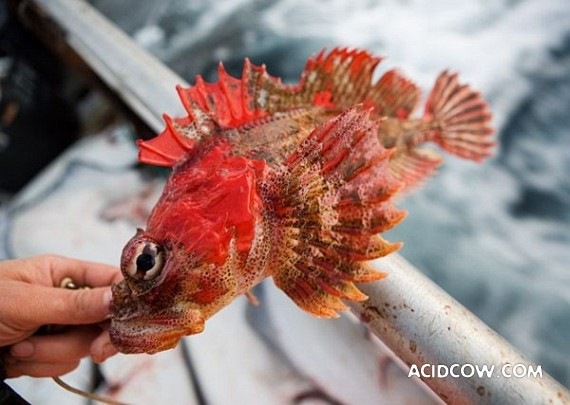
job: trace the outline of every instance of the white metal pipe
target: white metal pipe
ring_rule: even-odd
[[[521,375],[524,369],[529,370],[537,370],[538,366],[523,356],[494,331],[398,254],[393,254],[388,257],[372,262],[375,267],[388,273],[389,277],[378,282],[358,285],[360,289],[369,296],[369,300],[359,303],[348,303],[352,310],[397,356],[410,366],[414,363],[420,370],[423,365],[434,365],[423,369],[430,375],[441,365],[442,374],[456,363],[455,374],[461,377],[421,378],[425,383],[447,403],[458,404],[570,404],[570,396],[567,390],[543,371],[542,376],[506,377],[513,374]],[[460,374],[471,375],[472,366],[495,366],[491,377],[481,376],[476,372],[469,378]],[[463,374],[460,368],[467,364]]]

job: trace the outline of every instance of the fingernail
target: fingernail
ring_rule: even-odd
[[[110,343],[106,343],[103,347],[98,355],[96,355],[92,356],[93,361],[96,363],[101,363],[118,352],[118,350]]]
[[[111,289],[108,289],[104,292],[103,297],[103,303],[105,307],[109,307],[110,304],[112,299],[112,293]]]
[[[21,341],[11,347],[10,352],[11,355],[18,358],[26,358],[32,356],[34,353],[34,346],[31,342],[27,341]]]

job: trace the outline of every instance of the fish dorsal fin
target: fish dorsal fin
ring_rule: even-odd
[[[272,225],[272,261],[270,267],[275,283],[303,309],[317,316],[328,317],[338,316],[336,311],[346,309],[340,299],[361,300],[367,298],[355,287],[354,282],[372,281],[386,276],[363,265],[365,261],[384,256],[396,250],[400,245],[387,242],[377,234],[390,229],[406,215],[394,207],[390,201],[401,185],[389,174],[388,163],[391,151],[382,147],[376,135],[377,124],[370,119],[369,112],[358,106],[347,111],[316,128],[277,170],[271,173],[262,185]]]
[[[382,58],[373,56],[368,52],[355,49],[349,50],[345,48],[335,48],[327,55],[322,51],[317,57],[309,59],[302,74],[297,93],[298,102],[304,105],[311,104],[339,110],[351,107],[357,103],[363,102],[370,90],[373,72]]]
[[[368,97],[372,105],[376,107],[377,111],[380,115],[402,119],[408,118],[415,110],[419,102],[421,94],[420,88],[395,69],[385,73],[373,87]]]
[[[395,71],[388,72],[374,85],[372,81],[373,73],[381,59],[363,50],[336,48],[327,54],[323,51],[308,60],[297,85],[284,85],[280,79],[269,74],[264,65],[256,66],[246,59],[241,79],[231,77],[220,63],[217,82],[211,83],[206,82],[198,75],[194,85],[188,88],[178,88],[179,95],[188,115],[182,118],[165,118],[167,124],[165,129],[157,138],[139,143],[140,153],[139,158],[142,162],[164,166],[173,166],[182,160],[200,143],[227,130],[239,128],[258,119],[303,108],[320,107],[338,113],[359,103],[376,108],[376,115],[385,115],[406,118],[415,108],[419,92],[415,85]]]
[[[195,117],[199,114],[204,113],[221,129],[227,129],[236,128],[252,120],[268,114],[268,112],[254,106],[253,100],[257,95],[249,89],[249,80],[250,70],[247,66],[251,64],[246,60],[241,80],[230,76],[220,62],[218,69],[218,81],[214,83],[206,83],[199,74],[196,78],[196,84],[188,89],[180,89],[179,94],[189,115]],[[278,79],[265,75],[266,80],[278,82]],[[265,70],[262,66],[260,69],[263,73]]]
[[[157,136],[147,141],[138,140],[139,154],[139,159],[141,162],[153,165],[171,167],[182,161],[200,140],[200,135],[193,121],[188,118],[183,118],[171,119],[168,115],[163,115],[166,125],[165,129]]]
[[[179,87],[178,92],[188,114],[186,117],[172,119],[166,116],[166,129],[153,140],[139,142],[141,162],[163,166],[173,166],[187,157],[200,143],[209,138],[222,135],[224,131],[241,127],[241,140],[251,137],[258,137],[261,132],[244,129],[249,124],[263,117],[266,125],[272,117],[303,108],[311,114],[321,114],[315,121],[324,120],[331,112],[338,113],[358,103],[374,108],[374,117],[379,118],[385,116],[404,120],[409,118],[416,108],[420,97],[419,88],[395,69],[386,72],[376,83],[372,83],[373,72],[381,59],[361,50],[341,48],[335,48],[328,54],[323,51],[308,60],[298,85],[285,85],[276,77],[269,75],[264,65],[255,66],[246,59],[241,79],[232,78],[220,64],[218,82],[208,84],[198,75],[195,85],[185,89]],[[433,127],[420,139],[434,141],[447,151],[462,157],[478,161],[490,155],[495,142],[491,140],[490,114],[486,103],[478,92],[458,83],[457,75],[446,72],[439,76],[427,102],[423,119]],[[422,170],[432,172],[441,160],[428,156],[411,147],[406,151],[399,151],[398,157],[393,159],[393,173],[405,176],[408,187],[419,183],[428,173]],[[278,131],[263,131],[262,143],[244,142],[251,145],[270,145],[278,143],[294,145],[305,136],[293,131]],[[281,160],[282,156],[278,150],[267,150],[266,155]],[[315,110],[310,107],[322,107],[329,112]]]
[[[206,83],[200,75],[196,76],[195,85],[188,88],[177,87],[178,94],[188,115],[185,117],[173,119],[165,115],[166,128],[156,137],[148,141],[139,141],[139,160],[145,163],[162,166],[173,166],[184,159],[194,148],[199,143],[213,136],[219,135],[221,131],[238,127],[269,113],[254,107],[253,97],[259,98],[258,92],[252,92],[250,86],[252,82],[249,77],[261,73],[265,82],[279,83],[279,80],[266,74],[264,67],[252,67],[247,59],[242,79],[236,79],[229,75],[221,63],[218,69],[218,81],[213,83]]]
[[[365,51],[355,49],[336,48],[326,55],[324,49],[315,57],[309,58],[301,75],[300,83],[296,85],[285,85],[278,79],[267,74],[265,66],[258,67],[246,61],[243,78],[247,80],[247,88],[254,103],[253,108],[271,113],[286,111],[292,109],[306,107],[321,106],[339,111],[351,107],[355,104],[362,102],[370,88],[373,71],[382,58],[373,56]]]

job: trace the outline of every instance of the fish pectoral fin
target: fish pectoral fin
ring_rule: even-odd
[[[380,144],[376,135],[378,125],[369,118],[369,112],[360,106],[356,106],[316,128],[279,168],[269,174],[263,185],[271,224],[272,262],[270,266],[275,284],[287,294],[300,307],[313,315],[323,317],[336,317],[337,311],[347,309],[340,299],[359,301],[367,298],[355,287],[354,282],[374,281],[385,276],[364,265],[365,261],[384,256],[398,249],[400,245],[386,242],[377,234],[395,226],[406,214],[392,206],[391,198],[399,189],[401,184],[390,175],[388,165],[391,152]]]
[[[249,303],[255,306],[258,306],[260,303],[258,299],[255,295],[251,290],[250,290],[245,293],[246,298],[248,299]]]

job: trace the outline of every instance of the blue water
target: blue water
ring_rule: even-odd
[[[195,73],[214,81],[217,62],[222,59],[230,72],[239,75],[245,55],[257,64],[265,63],[272,74],[295,83],[307,57],[323,48],[337,45],[363,47],[388,57],[378,71],[399,67],[427,91],[439,70],[450,68],[460,72],[462,78],[481,90],[490,103],[500,145],[494,158],[480,165],[451,158],[431,182],[401,203],[410,215],[389,237],[406,242],[402,254],[567,387],[570,381],[570,175],[570,2],[563,0],[482,0],[474,2],[393,0],[377,1],[364,0],[307,2],[303,0],[259,1],[126,1],[91,1],[137,40],[192,83]]]

